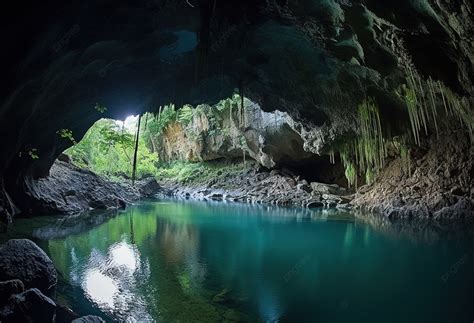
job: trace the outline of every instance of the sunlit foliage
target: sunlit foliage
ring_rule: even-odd
[[[119,176],[124,177],[130,176],[132,169],[132,162],[134,147],[134,134],[129,132],[124,126],[115,121],[107,119],[101,119],[90,128],[84,137],[79,143],[68,149],[65,153],[71,156],[74,163],[81,167],[87,168],[99,174],[111,177]],[[156,172],[156,165],[158,158],[157,153],[152,153],[145,143],[144,139],[140,139],[139,144],[137,170],[138,177],[142,177],[149,174],[153,176]]]

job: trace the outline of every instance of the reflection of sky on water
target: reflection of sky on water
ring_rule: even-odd
[[[136,319],[140,321],[154,320],[187,322],[201,315],[217,315],[203,321],[221,321],[230,309],[252,314],[250,322],[258,319],[266,321],[304,321],[304,317],[324,317],[323,321],[342,322],[350,320],[367,321],[364,312],[376,317],[383,311],[389,310],[394,298],[402,300],[424,299],[426,304],[438,302],[432,281],[439,278],[439,273],[434,269],[454,263],[462,251],[409,242],[405,239],[386,238],[384,234],[354,220],[349,214],[334,210],[306,210],[219,203],[193,203],[171,201],[164,203],[146,202],[92,229],[61,239],[49,240],[49,251],[57,267],[75,286],[81,286],[86,296],[105,312],[120,321]],[[407,277],[414,277],[418,268],[423,268],[423,280],[410,280],[407,284]],[[432,318],[426,308],[417,307],[426,317]],[[445,250],[450,257],[438,257],[438,250]],[[404,304],[408,310],[414,310],[409,303]],[[340,304],[344,304],[345,315],[340,310]],[[414,290],[406,294],[407,286]],[[213,299],[220,294],[221,301]]]
[[[114,309],[114,298],[119,294],[119,290],[116,284],[113,279],[101,273],[99,269],[95,268],[91,268],[84,272],[83,285],[84,290],[92,300],[101,306],[106,306],[104,307]]]
[[[127,268],[131,273],[135,272],[137,267],[138,255],[136,250],[125,242],[121,242],[111,247],[109,251],[110,257],[114,265],[119,266],[123,266]]]
[[[137,290],[138,286],[146,281],[149,270],[145,265],[145,270],[141,270],[140,254],[135,246],[123,240],[110,246],[105,255],[95,249],[91,251],[88,262],[85,266],[80,278],[81,285],[87,297],[107,313],[112,313],[121,320],[132,321],[137,318],[141,318],[145,320],[151,320],[151,316],[147,312],[146,302]]]

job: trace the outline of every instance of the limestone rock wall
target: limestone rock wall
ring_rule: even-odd
[[[441,134],[441,139],[431,138],[431,144],[429,150],[418,149],[412,153],[412,160],[410,164],[411,171],[407,170],[400,158],[395,158],[387,162],[385,169],[381,172],[373,185],[362,187],[356,195],[352,202],[354,206],[367,209],[386,216],[395,218],[406,217],[445,219],[459,219],[466,218],[474,220],[474,148],[465,131],[455,131]]]
[[[175,160],[191,161],[192,162],[213,160],[223,158],[243,158],[244,153],[249,158],[253,159],[263,166],[270,168],[274,167],[281,162],[296,162],[312,157],[313,154],[303,151],[303,140],[290,126],[291,119],[287,113],[277,111],[273,112],[263,112],[259,105],[245,98],[245,108],[241,111],[238,104],[229,105],[223,109],[206,105],[196,108],[191,121],[186,125],[175,120],[167,125],[162,134],[158,135],[154,141],[161,160],[167,162]]]

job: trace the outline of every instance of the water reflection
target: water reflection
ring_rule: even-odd
[[[115,320],[205,322],[228,321],[329,321],[333,322],[356,321],[371,321],[384,315],[384,321],[438,321],[460,311],[462,317],[468,317],[469,311],[458,307],[470,297],[473,289],[466,289],[464,278],[474,265],[468,262],[458,272],[459,281],[453,279],[450,285],[440,285],[440,277],[459,257],[472,252],[472,239],[454,243],[448,239],[426,244],[409,238],[403,233],[412,232],[411,236],[425,237],[430,235],[405,228],[401,225],[366,218],[366,223],[354,218],[354,214],[333,210],[306,210],[219,203],[162,201],[144,203],[119,214],[96,226],[83,230],[70,230],[71,234],[64,236],[65,228],[85,228],[76,217],[70,224],[66,218],[57,223],[61,235],[55,235],[55,224],[35,231],[36,236],[48,239],[48,251],[59,270],[70,283],[81,287],[85,296]],[[442,311],[432,312],[433,306],[440,307]],[[403,314],[420,313],[407,318]],[[85,221],[90,224],[92,220],[86,216]],[[418,228],[432,228],[426,225]]]
[[[113,265],[118,266],[123,266],[132,273],[135,272],[139,259],[138,250],[131,245],[129,245],[123,241],[115,245],[110,248],[110,258]]]
[[[84,290],[93,301],[97,302],[100,306],[104,306],[107,308],[114,308],[114,299],[116,295],[118,295],[119,290],[116,284],[113,279],[102,273],[96,268],[92,268],[85,271],[84,276],[84,281],[82,285]]]

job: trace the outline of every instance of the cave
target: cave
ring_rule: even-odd
[[[33,2],[7,3],[2,11],[4,49],[0,54],[4,82],[0,90],[0,322],[224,322],[282,321],[295,322],[392,321],[420,322],[473,321],[474,311],[468,304],[474,299],[473,264],[474,211],[473,162],[474,121],[473,4],[468,0],[373,1],[369,0],[143,0],[85,0]]]

